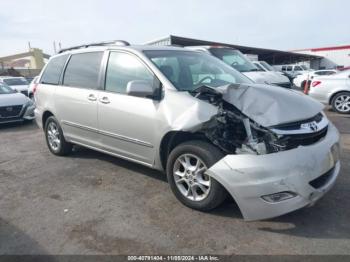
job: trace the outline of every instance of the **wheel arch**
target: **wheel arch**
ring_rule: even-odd
[[[332,103],[333,98],[337,95],[337,94],[345,92],[350,94],[350,90],[338,90],[330,96],[328,103],[330,106]]]
[[[43,113],[42,118],[42,124],[43,128],[45,128],[45,124],[47,119],[51,116],[54,116],[52,112],[48,110],[47,110]]]
[[[194,140],[201,140],[206,142],[211,143],[206,137],[203,133],[195,132],[195,133],[183,131],[170,131],[161,140],[159,152],[161,164],[163,169],[165,170],[166,168],[167,160],[170,153],[176,146],[184,142]]]

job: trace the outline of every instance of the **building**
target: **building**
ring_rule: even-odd
[[[231,47],[240,50],[244,54],[249,55],[247,56],[257,55],[259,60],[265,61],[272,65],[288,64],[303,63],[310,65],[317,65],[322,58],[322,56],[315,54],[302,53],[296,52],[286,51],[271,49],[243,46],[233,44],[223,43],[212,41],[202,40],[182,37],[178,36],[170,35],[165,37],[151,41],[150,41],[145,44],[156,45],[164,45],[187,46],[207,45],[226,46]]]
[[[34,76],[38,75],[44,66],[48,59],[49,59],[50,55],[43,53],[42,49],[34,48],[30,48],[27,52],[11,55],[3,57],[0,57],[0,74],[3,75],[13,74],[14,71],[16,75],[29,76]]]
[[[350,45],[341,45],[343,46],[338,46],[318,48],[302,49],[296,50],[292,50],[292,52],[294,52],[302,54],[308,54],[322,56],[323,58],[319,60],[315,61],[312,62],[317,64],[311,64],[311,66],[317,68],[321,69],[340,68],[345,68],[350,67]]]

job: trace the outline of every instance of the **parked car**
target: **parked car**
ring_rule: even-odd
[[[0,124],[6,123],[17,122],[21,122],[26,120],[30,121],[34,119],[34,106],[30,99],[22,94],[15,91],[8,86],[0,82]]]
[[[27,81],[24,77],[18,77],[4,76],[0,76],[0,83],[2,83],[8,86],[14,90],[19,92],[27,96],[28,92],[28,87],[29,83]]]
[[[29,85],[28,90],[28,97],[33,100],[34,100],[34,93],[38,83],[39,77],[37,76],[35,77],[34,77]]]
[[[294,86],[301,88],[304,88],[307,80],[309,83],[310,84],[313,78],[316,77],[321,76],[325,76],[332,75],[338,72],[339,71],[335,70],[329,69],[331,70],[318,70],[305,73],[301,74],[294,78],[293,82]]]
[[[291,81],[297,76],[301,74],[306,73],[313,70],[311,70],[304,65],[278,65],[274,66],[276,69],[284,73],[290,77]]]
[[[350,113],[350,70],[346,70],[333,75],[320,77],[315,77],[311,83],[309,91],[309,95],[319,101],[327,105],[331,105],[333,109],[337,112],[346,114]]]
[[[288,79],[279,77],[274,74],[265,71],[258,68],[245,56],[238,50],[227,47],[211,46],[189,46],[188,49],[200,51],[205,52],[218,58],[238,71],[245,75],[252,80],[257,83],[278,85],[279,86],[288,88],[292,87]]]
[[[31,84],[32,80],[36,77],[30,77],[32,76],[28,77],[30,76],[26,77],[25,78],[29,84],[30,82]]]
[[[269,64],[265,61],[255,61],[252,63],[258,64],[260,65],[262,69],[266,71],[275,72],[280,74],[286,76],[285,73],[282,72],[278,70]]]
[[[177,198],[186,206],[203,211],[210,210],[221,204],[229,193],[236,201],[245,219],[254,220],[278,216],[314,203],[332,187],[338,175],[340,166],[338,151],[339,135],[337,130],[322,112],[322,104],[298,92],[277,87],[255,83],[225,63],[208,54],[177,47],[139,46],[122,45],[104,43],[81,46],[65,50],[51,58],[41,74],[38,86],[34,94],[36,103],[35,113],[37,124],[43,128],[49,150],[57,156],[68,155],[74,144],[83,146],[166,172],[170,187]]]
[[[264,61],[252,61],[255,66],[262,71],[268,72],[269,73],[273,75],[273,76],[276,80],[276,82],[281,83],[289,83],[289,87],[291,87],[291,83],[288,77],[283,73],[276,70],[270,65]],[[286,85],[285,87],[287,87]]]

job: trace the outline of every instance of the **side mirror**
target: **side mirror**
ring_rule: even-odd
[[[141,80],[134,80],[128,82],[126,90],[126,93],[131,96],[142,97],[148,97],[153,96],[154,92],[154,90],[151,83],[147,81]]]

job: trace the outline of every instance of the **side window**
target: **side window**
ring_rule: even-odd
[[[98,81],[99,76],[100,68],[103,52],[92,52],[90,53],[86,53],[76,54],[72,55],[70,59],[66,68],[63,81],[63,85],[68,86],[85,88],[90,89],[97,89],[99,84]]]
[[[282,71],[286,71],[286,66],[282,66],[282,70],[281,68]]]
[[[293,66],[292,68],[292,66],[287,66],[286,69],[286,71],[292,71]]]
[[[55,85],[59,84],[60,75],[61,75],[63,68],[68,57],[68,55],[60,55],[62,56],[55,57],[51,59],[46,67],[40,80],[40,83],[46,84],[50,84]]]
[[[130,81],[137,80],[142,80],[149,81],[152,86],[154,82],[154,75],[147,69],[145,65],[140,62],[141,61],[134,56],[126,53],[112,52],[111,51],[108,63],[106,73],[105,90],[113,92],[125,94],[127,85]]]
[[[295,66],[294,69],[294,71],[303,71],[303,69],[299,66]]]
[[[175,57],[161,57],[159,58],[153,58],[151,59],[165,76],[174,84],[176,85],[179,81],[180,69],[180,65],[178,59]]]

